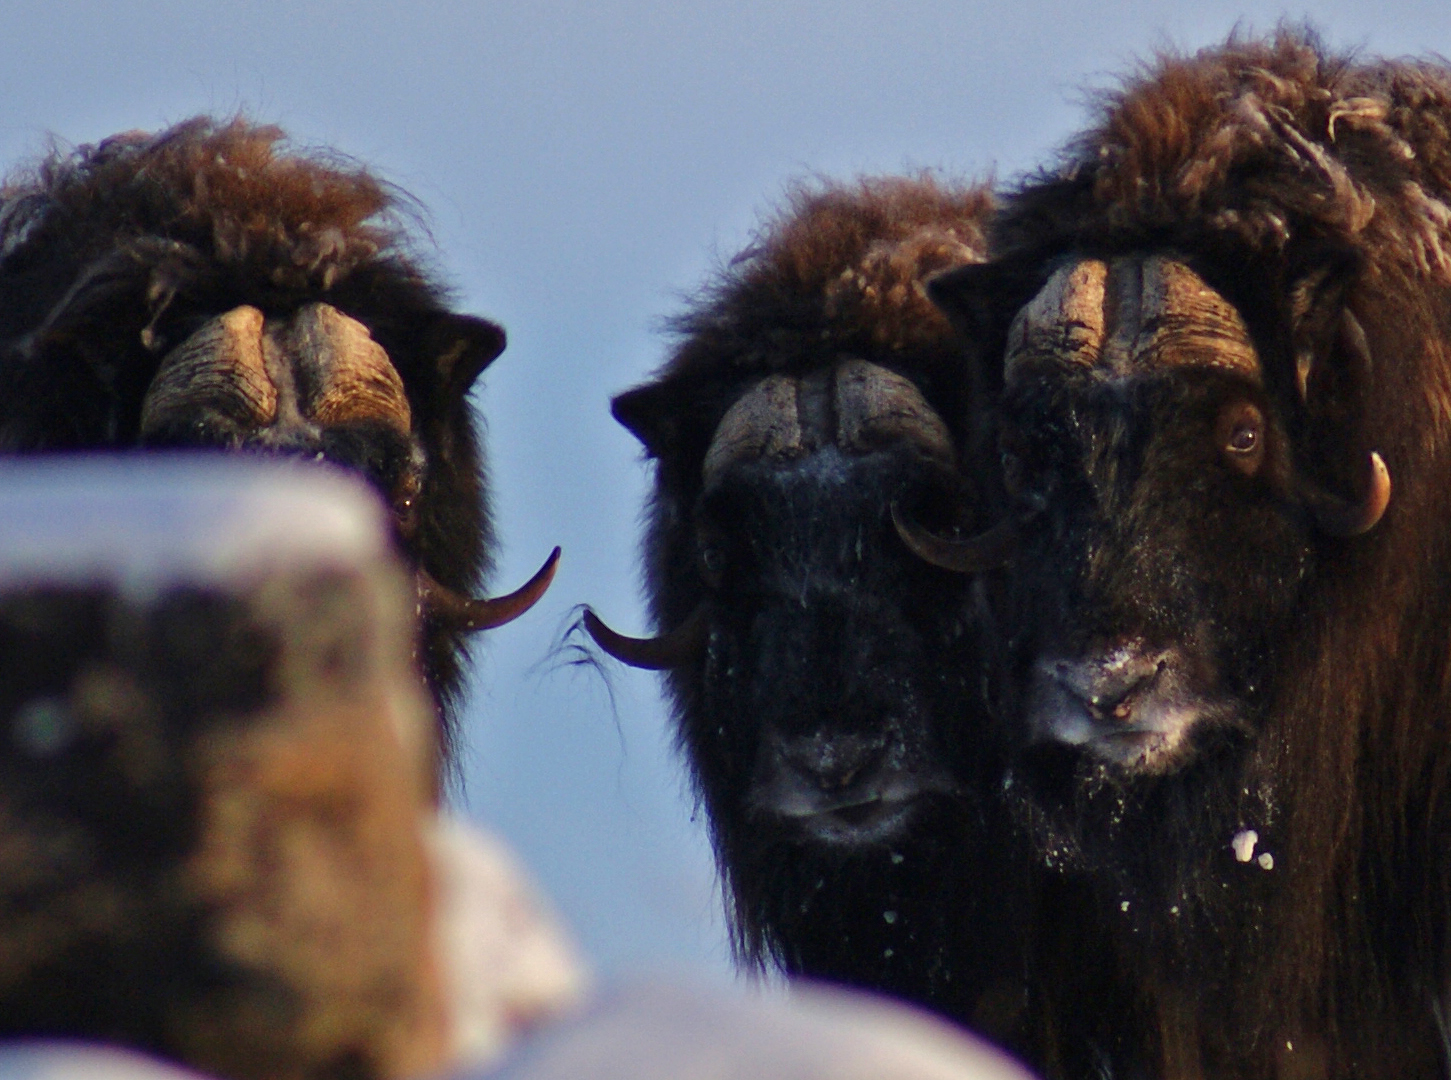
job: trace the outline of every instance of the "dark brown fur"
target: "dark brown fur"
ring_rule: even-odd
[[[465,592],[477,589],[488,569],[492,535],[478,445],[464,396],[473,379],[504,345],[501,329],[452,312],[447,293],[423,266],[405,227],[409,207],[405,197],[360,166],[339,156],[289,148],[278,128],[197,118],[155,135],[127,133],[70,153],[54,152],[30,170],[11,175],[0,192],[0,449],[14,453],[137,446],[141,404],[161,357],[207,319],[247,303],[277,317],[322,300],[364,324],[400,372],[413,416],[412,440],[426,459],[417,533],[405,543],[408,556],[446,586]],[[424,666],[446,722],[456,707],[467,655],[462,634],[429,625],[423,642]],[[387,459],[410,449],[364,445],[346,462],[386,488]]]
[[[840,453],[831,439],[788,460],[749,460],[729,466],[707,486],[701,473],[706,450],[727,410],[766,375],[808,376],[852,357],[905,376],[940,417],[967,417],[971,395],[949,324],[924,295],[930,274],[980,258],[991,197],[984,187],[955,187],[922,176],[805,187],[674,325],[683,340],[656,379],[615,399],[614,414],[643,441],[657,468],[646,547],[651,611],[660,630],[676,627],[703,603],[710,629],[705,654],[668,675],[678,734],[712,830],[738,955],[744,961],[902,994],[998,1030],[1017,1003],[1001,861],[983,854],[1004,831],[983,791],[993,753],[979,714],[966,582],[911,557],[891,528],[891,503],[975,506],[978,495],[967,478],[900,440],[870,452]],[[911,775],[952,771],[961,790],[920,796],[906,825],[885,838],[843,821],[836,841],[772,810],[762,777],[809,768],[777,744],[845,755],[884,738]],[[1007,981],[1008,992],[985,1007],[985,993]],[[960,454],[974,441],[966,429],[953,433]],[[870,777],[874,763],[841,771]]]
[[[1444,1061],[1451,875],[1447,786],[1451,773],[1451,434],[1451,72],[1443,63],[1360,60],[1330,52],[1305,33],[1283,31],[1266,40],[1239,38],[1191,57],[1163,56],[1104,100],[1100,121],[1070,147],[1059,170],[1029,180],[1009,200],[998,231],[999,262],[944,284],[942,295],[982,342],[989,382],[1000,377],[1005,324],[1062,256],[1161,251],[1187,258],[1241,311],[1262,360],[1272,435],[1290,467],[1339,492],[1357,491],[1370,448],[1383,454],[1395,483],[1390,509],[1375,530],[1355,540],[1316,535],[1287,498],[1273,520],[1297,544],[1305,571],[1264,595],[1294,612],[1288,626],[1265,646],[1272,682],[1255,693],[1255,728],[1169,777],[1119,780],[1081,771],[1065,803],[1023,802],[1043,866],[1036,938],[1045,1069],[1076,1075],[1385,1077],[1441,1074]],[[1371,371],[1358,374],[1335,341],[1317,332],[1350,309],[1370,339]],[[1233,830],[1255,823],[1275,869],[1246,876],[1227,850]],[[1214,551],[1183,554],[1253,568],[1260,536],[1246,532]],[[1315,352],[1309,409],[1295,390],[1295,351]],[[1048,570],[1030,566],[1013,572],[1030,579]]]

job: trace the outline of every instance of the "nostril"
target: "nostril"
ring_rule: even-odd
[[[782,749],[783,757],[795,771],[824,793],[841,792],[862,781],[885,756],[888,739],[884,736],[836,735],[819,735],[790,741]]]
[[[1138,703],[1156,685],[1166,669],[1167,661],[1163,658],[1152,660],[1145,658],[1136,661],[1086,665],[1059,662],[1055,667],[1055,678],[1067,693],[1079,702],[1092,719],[1099,722],[1113,721],[1126,722],[1132,718]]]
[[[1132,713],[1132,698],[1139,685],[1135,684],[1114,695],[1096,695],[1086,701],[1087,709],[1095,719],[1102,720],[1111,715],[1115,719],[1126,720]]]

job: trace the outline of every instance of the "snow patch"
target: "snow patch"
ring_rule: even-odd
[[[1259,839],[1258,833],[1252,829],[1247,829],[1239,832],[1232,839],[1231,844],[1236,860],[1242,863],[1247,863],[1253,858],[1255,848]]]

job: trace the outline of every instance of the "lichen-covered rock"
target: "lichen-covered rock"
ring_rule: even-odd
[[[0,1034],[82,1038],[126,1044],[228,1078],[406,1077],[434,1071],[449,1062],[450,1018],[435,940],[432,769],[435,728],[413,658],[413,591],[388,545],[380,507],[360,485],[329,473],[216,461],[195,464],[39,464],[0,471]]]

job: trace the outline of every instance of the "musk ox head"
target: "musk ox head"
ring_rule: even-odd
[[[1103,1048],[1115,1074],[1283,1075],[1304,1067],[1284,1054],[1317,1054],[1316,1075],[1412,1073],[1443,1053],[1432,1016],[1444,1008],[1447,658],[1448,357],[1451,78],[1443,64],[1351,61],[1294,32],[1162,60],[1109,97],[1098,123],[1070,148],[1063,171],[1032,178],[1005,201],[993,263],[944,275],[933,290],[980,347],[1009,509],[998,529],[1007,565],[984,586],[999,633],[992,694],[1016,743],[1008,799],[1030,831],[1039,868],[1035,950],[1049,1040]],[[1096,982],[1081,975],[1094,953],[1118,970]]]
[[[541,594],[551,568],[519,594],[496,603],[469,600],[489,568],[492,540],[481,458],[465,398],[476,377],[504,349],[504,332],[492,322],[452,311],[446,294],[409,251],[402,197],[357,165],[326,155],[282,151],[276,128],[195,119],[156,135],[126,133],[69,154],[54,153],[29,173],[13,175],[0,192],[0,450],[12,453],[108,448],[183,447],[295,455],[333,462],[366,476],[394,511],[398,540],[418,572],[424,621],[424,666],[445,718],[459,693],[467,631],[508,620]]]
[[[946,531],[976,528],[980,493],[960,465],[973,436],[943,418],[965,416],[969,396],[948,323],[927,302],[923,282],[932,273],[977,260],[990,199],[982,189],[953,189],[926,179],[900,179],[803,192],[678,326],[687,337],[658,379],[615,399],[614,414],[641,439],[658,466],[647,553],[652,607],[662,636],[626,640],[589,615],[588,626],[603,647],[628,663],[666,669],[682,742],[713,831],[741,953],[752,962],[774,959],[789,970],[895,990],[966,1016],[981,982],[967,968],[996,953],[992,945],[950,958],[986,893],[961,881],[986,835],[979,798],[991,750],[977,705],[977,668],[969,582],[918,558],[891,525],[894,504]]]
[[[1169,773],[1192,756],[1194,746],[1254,730],[1282,639],[1291,632],[1303,582],[1314,566],[1321,538],[1356,537],[1376,526],[1390,499],[1390,477],[1380,454],[1366,451],[1360,476],[1339,493],[1312,482],[1295,436],[1309,424],[1309,390],[1316,350],[1324,363],[1367,365],[1365,335],[1350,308],[1339,308],[1336,331],[1328,340],[1291,342],[1310,333],[1261,324],[1261,350],[1241,309],[1176,252],[1131,252],[1113,256],[1068,255],[1052,267],[1045,284],[1013,318],[1006,335],[998,435],[1016,542],[1003,622],[1012,629],[1005,688],[1029,744],[1077,748],[1086,758],[1124,772]],[[1290,363],[1305,395],[1276,400],[1277,379],[1262,357]],[[1259,304],[1246,300],[1251,319],[1260,322]],[[938,286],[950,303],[953,283]]]
[[[880,843],[897,838],[921,798],[952,793],[955,786],[930,718],[956,708],[920,677],[927,640],[966,642],[961,611],[942,599],[943,575],[905,553],[888,526],[893,501],[939,508],[963,501],[952,435],[909,378],[863,359],[848,358],[800,377],[774,373],[755,383],[726,411],[706,451],[694,521],[697,573],[706,593],[685,622],[702,676],[704,721],[715,726],[705,767],[736,766],[721,784],[731,789],[731,813],[813,842],[846,845]],[[648,405],[649,389],[618,399],[617,414],[632,420]]]

